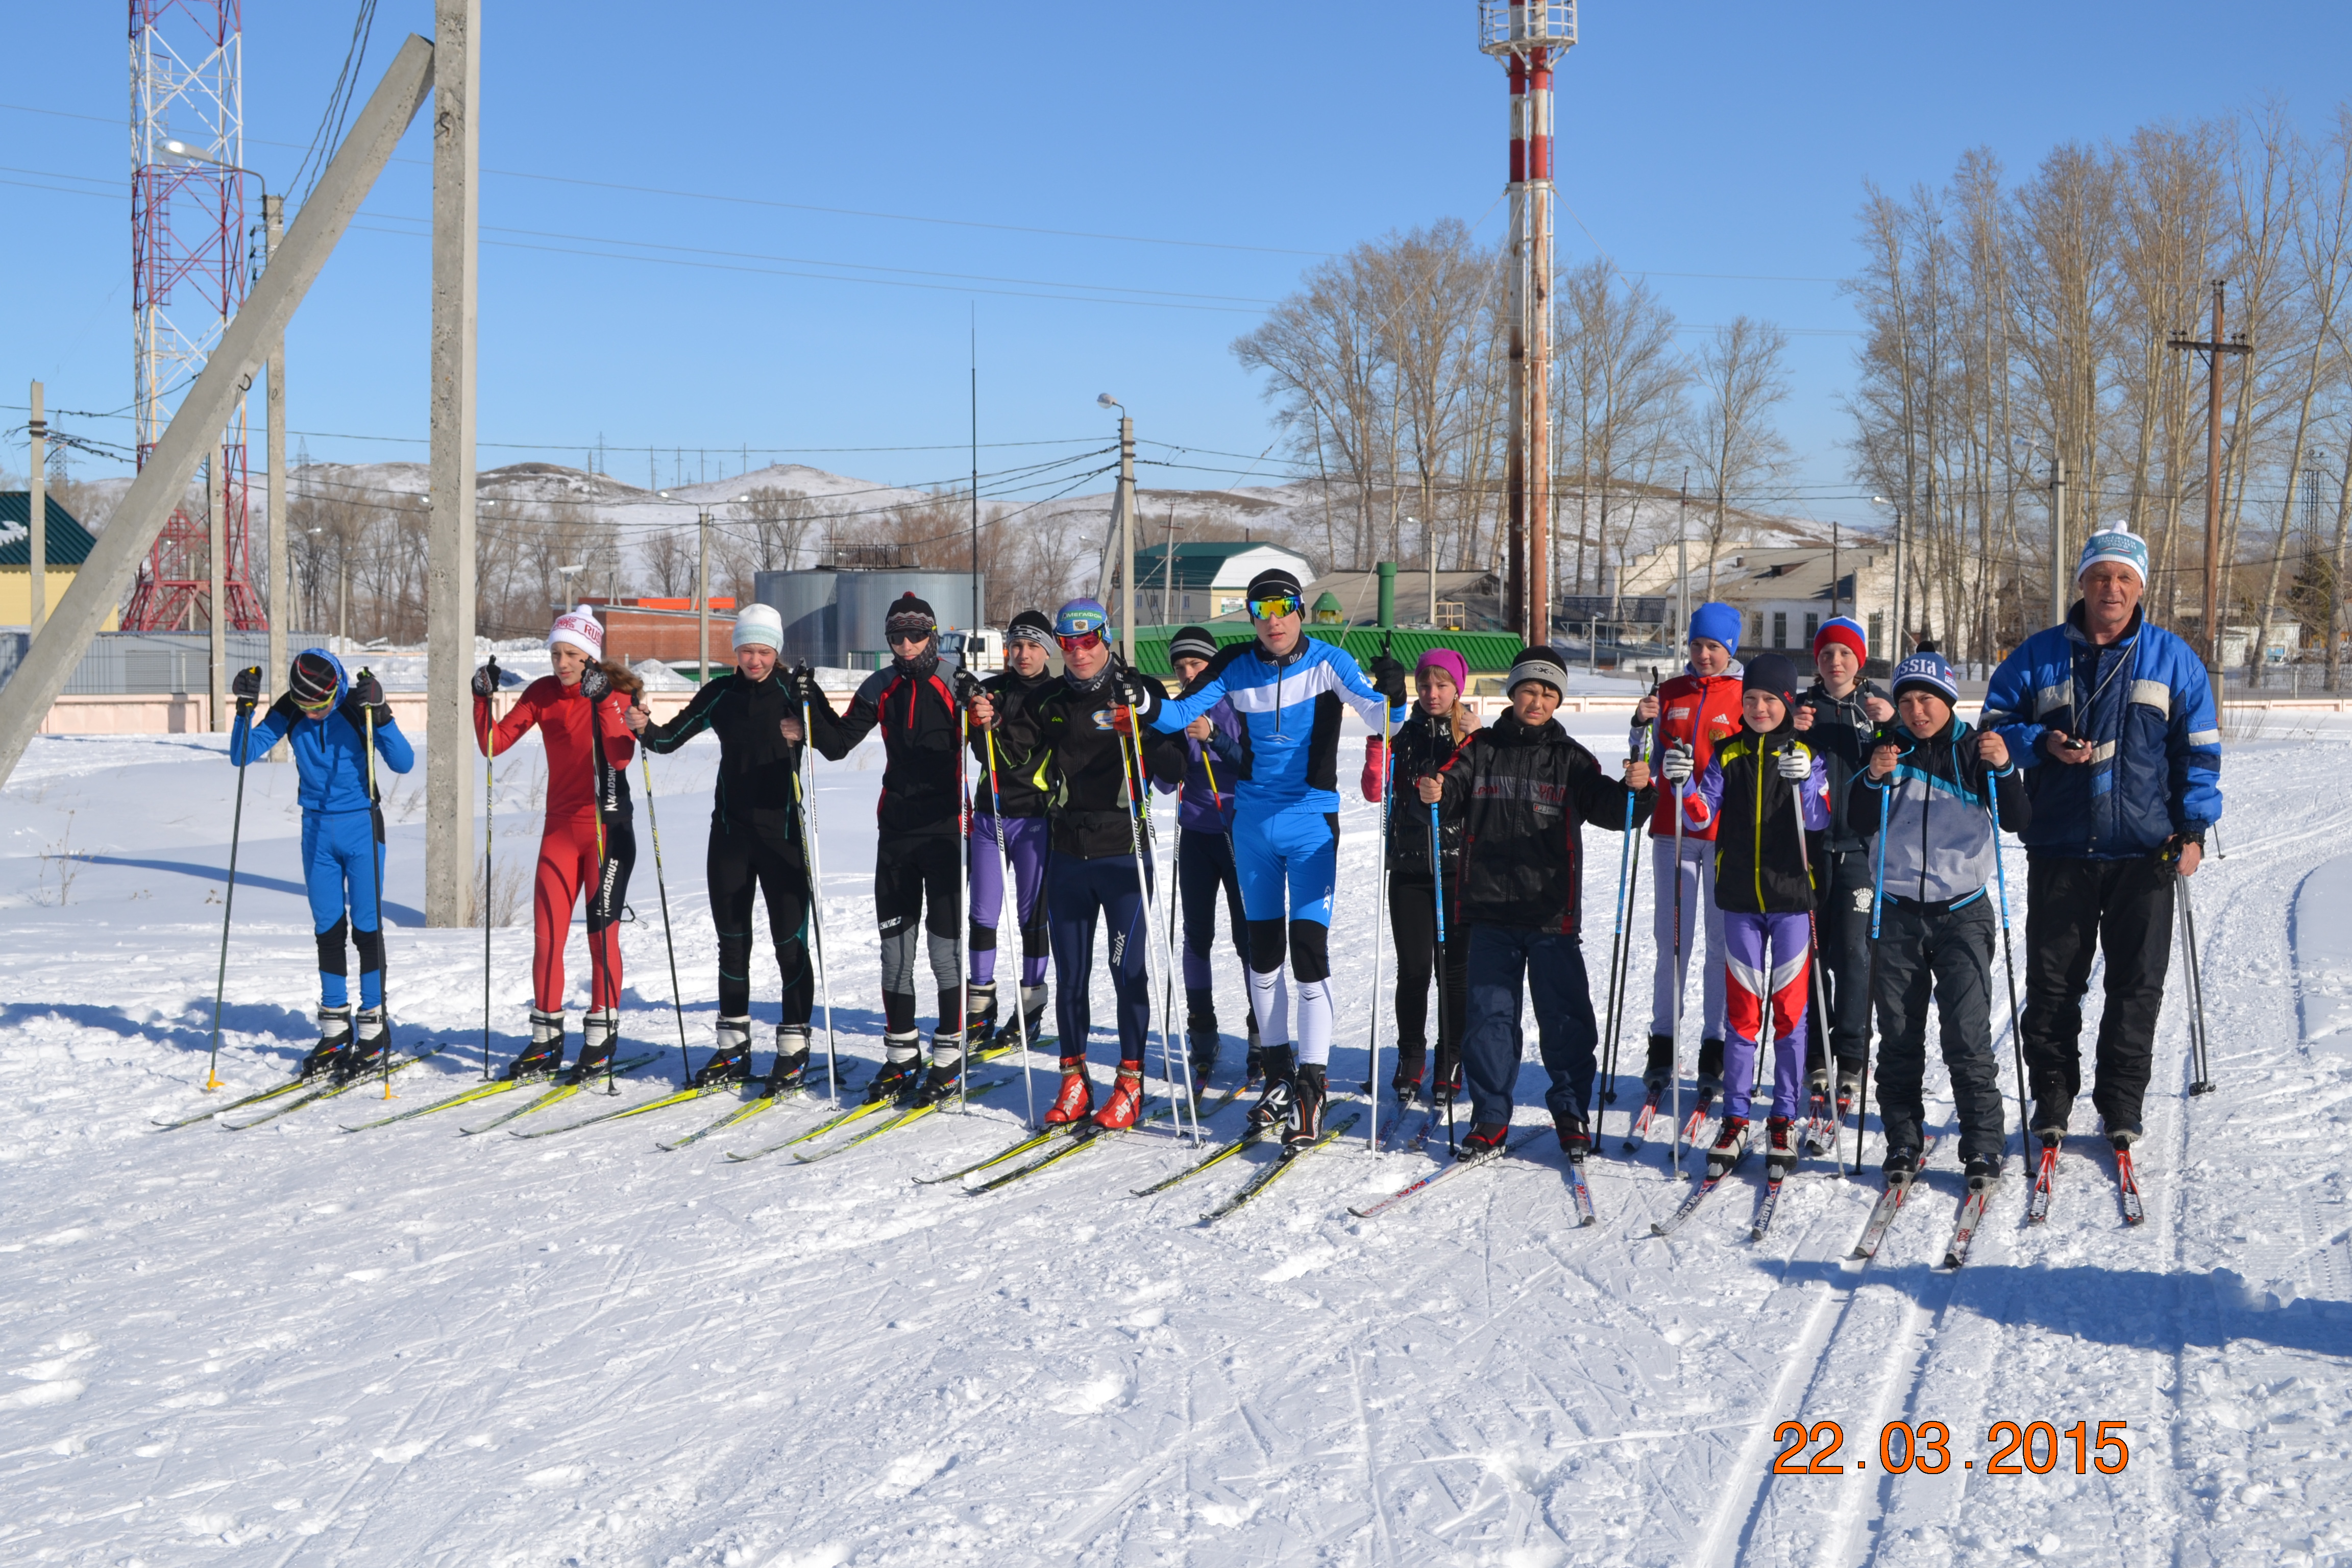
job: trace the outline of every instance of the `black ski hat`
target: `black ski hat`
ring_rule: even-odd
[[[315,707],[331,699],[340,685],[340,673],[333,660],[320,651],[313,649],[301,652],[293,659],[288,689],[299,705]]]
[[[1055,640],[1053,622],[1041,611],[1032,608],[1024,610],[1013,616],[1009,624],[1006,635],[1008,642],[1025,641],[1051,647]]]
[[[1303,590],[1295,574],[1281,567],[1270,567],[1256,574],[1251,580],[1245,592],[1247,599],[1254,601],[1286,594],[1303,600]]]
[[[1200,626],[1187,626],[1179,629],[1171,639],[1169,654],[1171,660],[1178,658],[1196,658],[1205,660],[1213,659],[1217,652],[1217,644],[1213,635]]]
[[[1784,704],[1793,705],[1799,679],[1793,663],[1781,653],[1764,653],[1748,661],[1745,667],[1743,678],[1743,690],[1765,690],[1778,696]]]
[[[927,636],[937,629],[936,616],[930,605],[909,591],[891,605],[886,619],[886,632],[902,635],[918,634]]]

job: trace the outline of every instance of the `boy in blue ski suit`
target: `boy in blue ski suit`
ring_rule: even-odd
[[[370,781],[365,736],[372,718],[376,755],[392,773],[407,773],[415,758],[372,675],[353,685],[331,652],[310,647],[292,660],[288,689],[257,723],[253,716],[261,693],[262,670],[257,665],[239,671],[232,681],[237,711],[230,739],[229,760],[239,767],[264,757],[282,738],[289,743],[298,768],[303,869],[318,941],[321,1038],[301,1064],[304,1077],[329,1071],[348,1079],[378,1064],[388,1042],[383,1007],[383,946],[378,926],[383,835]],[[361,1008],[355,1025],[348,996],[347,930],[355,940],[361,955]]]
[[[1263,1045],[1266,1086],[1249,1120],[1254,1130],[1286,1124],[1286,1142],[1301,1146],[1318,1138],[1333,1025],[1327,937],[1336,886],[1338,832],[1337,747],[1344,704],[1378,731],[1385,710],[1391,725],[1408,716],[1404,666],[1390,658],[1374,661],[1375,686],[1344,650],[1304,635],[1302,588],[1292,573],[1277,568],[1257,574],[1246,593],[1256,640],[1222,647],[1180,698],[1163,703],[1149,722],[1161,733],[1177,733],[1225,700],[1243,721],[1231,840],[1249,928],[1251,998]],[[1286,952],[1297,983],[1298,1005],[1295,1051],[1284,972]]]

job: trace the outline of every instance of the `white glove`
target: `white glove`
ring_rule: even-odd
[[[1667,749],[1663,755],[1660,771],[1670,783],[1679,784],[1687,781],[1693,773],[1694,754],[1691,749],[1685,746],[1675,746]]]
[[[1792,747],[1778,754],[1777,763],[1779,773],[1786,781],[1801,782],[1809,778],[1812,770],[1811,755],[1796,748]]]

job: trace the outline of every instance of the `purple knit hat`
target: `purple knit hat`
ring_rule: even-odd
[[[1468,689],[1467,668],[1465,659],[1461,653],[1449,647],[1432,647],[1423,654],[1416,666],[1415,674],[1423,669],[1434,668],[1447,673],[1459,692],[1466,693]]]

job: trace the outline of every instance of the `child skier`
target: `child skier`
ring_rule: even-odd
[[[2002,1102],[1990,1037],[1990,978],[1997,921],[1986,888],[1996,873],[1995,807],[2000,829],[2021,834],[2031,823],[2032,805],[2000,734],[1973,729],[1952,714],[1958,695],[1948,664],[1930,647],[1923,647],[1893,674],[1900,728],[1874,737],[1867,768],[1850,785],[1845,816],[1856,830],[1882,839],[1874,855],[1879,880],[1874,992],[1881,1039],[1878,1097],[1886,1144],[1884,1170],[1890,1186],[1908,1182],[1916,1171],[1922,1142],[1926,1017],[1931,994],[1940,1018],[1940,1042],[1960,1123],[1960,1152],[1972,1190],[1999,1182],[2004,1140]]]
[[[1493,1153],[1508,1136],[1519,1054],[1522,986],[1533,989],[1542,1059],[1552,1081],[1545,1100],[1567,1159],[1581,1163],[1591,1144],[1588,1117],[1599,1035],[1580,948],[1580,891],[1583,877],[1582,826],[1590,820],[1612,827],[1625,821],[1629,798],[1636,809],[1649,805],[1647,764],[1629,761],[1622,783],[1608,778],[1594,757],[1551,718],[1568,682],[1562,659],[1548,647],[1523,650],[1507,679],[1512,709],[1469,739],[1436,773],[1421,775],[1414,789],[1422,804],[1439,804],[1441,821],[1459,827],[1464,847],[1460,878],[1460,920],[1468,930],[1468,1015],[1464,1053],[1474,1123],[1462,1157]]]
[[[237,707],[228,753],[238,767],[264,756],[283,737],[297,763],[301,819],[301,854],[319,953],[320,1039],[300,1064],[303,1078],[329,1072],[344,1082],[379,1065],[389,1043],[383,1008],[383,945],[378,922],[384,845],[365,752],[371,721],[376,756],[394,773],[410,772],[415,758],[373,677],[364,674],[352,685],[334,655],[314,647],[293,659],[287,689],[257,724],[252,716],[261,693],[262,670],[257,665],[239,671],[231,682]],[[354,1021],[348,996],[347,929],[361,952],[361,1011]]]
[[[1708,1160],[1709,1174],[1718,1176],[1736,1164],[1747,1147],[1752,1087],[1768,1018],[1776,1046],[1767,1159],[1768,1175],[1783,1177],[1798,1160],[1792,1131],[1803,1091],[1811,918],[1817,900],[1804,834],[1822,832],[1829,821],[1824,758],[1797,738],[1792,716],[1797,679],[1794,665],[1781,654],[1763,654],[1747,665],[1742,682],[1743,732],[1717,747],[1686,798],[1687,807],[1715,838],[1715,897],[1723,913],[1726,966],[1725,1117]],[[1692,753],[1679,747],[1668,754],[1664,771],[1671,782],[1692,776]]]
[[[1190,721],[1183,729],[1188,762],[1178,808],[1177,875],[1181,909],[1183,980],[1187,997],[1187,1038],[1195,1086],[1202,1089],[1213,1075],[1221,1042],[1211,966],[1218,895],[1223,893],[1231,941],[1247,975],[1248,929],[1230,833],[1237,799],[1235,785],[1246,763],[1240,720],[1229,701],[1221,701]],[[1181,627],[1170,642],[1171,664],[1179,681],[1185,689],[1206,670],[1218,651],[1214,638],[1204,627]],[[1254,1084],[1263,1076],[1263,1055],[1255,1011],[1248,1013],[1245,1084]]]
[[[634,859],[633,812],[626,772],[635,749],[625,717],[634,692],[643,688],[627,668],[601,662],[603,630],[589,605],[557,616],[547,640],[554,673],[530,683],[504,718],[492,722],[490,700],[497,679],[487,665],[473,677],[476,740],[487,756],[507,752],[535,726],[541,731],[547,768],[545,818],[534,884],[533,1007],[529,1047],[505,1070],[509,1079],[551,1075],[562,1070],[565,1042],[563,953],[574,904],[584,896],[592,983],[574,1081],[604,1068],[613,1056],[622,984],[618,922]]]

